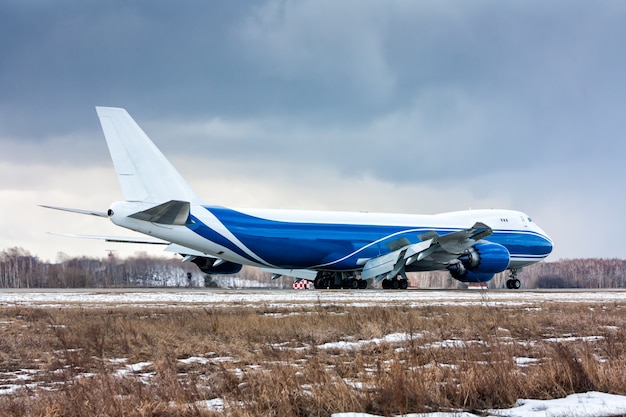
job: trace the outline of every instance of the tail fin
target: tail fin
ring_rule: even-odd
[[[126,201],[134,201],[147,202],[159,204],[171,200],[185,201],[200,205],[202,201],[178,172],[165,157],[124,108],[96,107],[97,112],[124,196]]]

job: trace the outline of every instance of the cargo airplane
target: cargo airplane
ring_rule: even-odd
[[[469,283],[483,283],[492,279],[494,274],[510,270],[507,288],[516,289],[521,285],[516,273],[523,267],[539,262],[551,253],[553,244],[547,234],[527,215],[518,211],[494,209],[461,211],[428,215],[262,209],[238,209],[209,204],[199,197],[127,112],[121,108],[97,107],[97,112],[125,200],[114,202],[106,212],[47,206],[43,207],[109,218],[116,225],[145,234],[146,238],[130,238],[103,236],[82,236],[117,242],[149,243],[167,245],[166,250],[180,254],[184,261],[194,262],[203,272],[211,274],[237,274],[244,265],[251,265],[272,273],[274,277],[286,276],[313,281],[315,288],[341,288],[364,289],[371,283],[381,282],[384,289],[407,289],[407,272],[439,270],[447,270],[454,279]]]

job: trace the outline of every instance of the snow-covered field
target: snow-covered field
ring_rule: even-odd
[[[172,306],[179,307],[203,305],[220,306],[260,306],[286,308],[296,308],[305,304],[317,303],[325,305],[336,304],[353,307],[359,307],[393,305],[419,306],[430,305],[491,305],[524,306],[544,302],[576,303],[581,302],[595,303],[600,302],[621,303],[626,302],[626,291],[617,290],[607,291],[574,290],[560,291],[540,291],[460,290],[420,290],[398,291],[368,290],[235,290],[192,288],[182,289],[142,289],[85,289],[67,290],[5,289],[0,292],[0,306],[19,305],[36,307],[83,306],[104,306],[109,307],[130,305],[151,307]]]
[[[465,305],[513,306],[532,309],[543,303],[567,303],[626,304],[626,291],[488,291],[470,290],[466,291],[424,290],[396,291],[366,290],[357,291],[337,290],[235,290],[186,288],[182,289],[102,289],[68,290],[1,290],[0,295],[0,308],[19,306],[42,308],[80,307],[84,308],[137,306],[142,307],[173,307],[194,308],[199,306],[276,308],[282,310],[297,309],[307,305],[341,305],[355,307],[401,305],[409,307],[431,305],[443,306],[460,304]],[[439,417],[458,416],[470,417],[485,416],[536,417],[561,416],[593,417],[626,415],[626,396],[614,395],[597,392],[587,392],[551,400],[520,399],[514,408],[495,410],[485,410],[478,414],[469,413],[462,410],[454,410],[448,413],[413,414],[409,416]],[[358,349],[369,344],[383,344],[400,345],[408,340],[423,337],[418,333],[389,333],[380,338],[365,340],[340,340],[315,346],[319,350],[343,350]],[[38,387],[33,381],[38,371],[33,369],[24,369],[0,375],[0,395],[10,395],[22,389]],[[135,375],[147,384],[154,376],[151,362],[131,363],[124,358],[110,360],[116,376]],[[207,354],[177,360],[184,364],[199,363],[230,363],[237,369],[237,361],[230,357],[223,357]],[[216,412],[223,412],[228,406],[221,397],[193,404],[197,407]],[[519,369],[535,364],[539,360],[535,358],[515,357]],[[334,417],[370,417],[373,415],[360,413],[336,413]],[[454,343],[471,343],[471,341],[441,340],[437,348],[445,348]],[[549,342],[566,343],[577,339],[573,337],[557,339],[544,339]],[[353,381],[344,381],[356,387],[361,382]],[[81,378],[89,378],[90,374],[81,374]],[[285,346],[284,349],[302,349]],[[271,346],[280,350],[283,346]],[[280,314],[295,314],[288,311]]]

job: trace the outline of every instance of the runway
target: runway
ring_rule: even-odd
[[[444,290],[410,290],[404,291],[382,290],[273,290],[182,288],[124,288],[115,289],[5,289],[0,292],[0,305],[4,307],[17,306],[42,307],[120,307],[124,306],[149,307],[187,307],[191,308],[199,306],[222,307],[242,306],[248,307],[297,308],[312,304],[329,305],[334,304],[353,307],[384,306],[389,305],[413,307],[429,305],[513,305],[526,306],[544,302],[571,303],[626,303],[626,290]]]

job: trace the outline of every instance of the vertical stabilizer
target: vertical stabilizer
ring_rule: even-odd
[[[96,107],[97,112],[124,196],[126,201],[136,201],[160,204],[172,200],[188,201],[193,204],[201,204],[202,201],[178,172],[158,149],[124,108]]]

